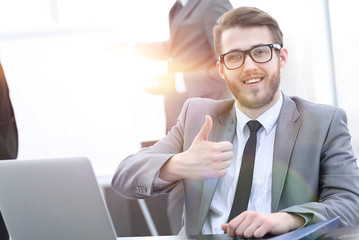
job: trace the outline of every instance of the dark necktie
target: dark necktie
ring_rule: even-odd
[[[262,126],[257,120],[252,120],[247,123],[250,131],[250,135],[245,146],[243,153],[242,162],[239,176],[235,195],[231,211],[228,220],[228,222],[241,213],[247,210],[252,184],[254,164],[256,148],[257,136],[257,132]]]

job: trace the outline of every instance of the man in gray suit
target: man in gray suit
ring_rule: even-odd
[[[176,123],[179,114],[186,99],[190,97],[203,97],[215,99],[224,99],[232,97],[229,90],[224,81],[221,80],[216,69],[216,56],[213,46],[213,37],[212,30],[218,18],[224,13],[233,8],[229,0],[177,0],[169,12],[169,23],[170,37],[167,41],[147,43],[136,43],[134,49],[136,53],[150,60],[160,60],[168,62],[167,73],[159,76],[153,77],[146,86],[146,90],[151,93],[164,95],[164,100],[166,119],[166,132],[170,130]]]
[[[112,182],[113,189],[127,198],[144,198],[170,192],[179,183],[183,183],[185,198],[182,232],[190,235],[195,234],[226,233],[230,236],[261,237],[267,234],[278,235],[311,224],[338,216],[341,216],[339,226],[359,225],[359,171],[352,149],[344,111],[332,106],[311,103],[297,97],[288,97],[279,90],[280,70],[287,64],[288,52],[283,46],[283,35],[276,21],[268,14],[256,8],[244,7],[231,10],[223,15],[214,29],[214,39],[216,51],[219,56],[217,67],[221,77],[225,80],[236,99],[218,101],[209,99],[193,98],[186,101],[175,127],[155,145],[128,157],[119,165]],[[238,205],[236,192],[246,195],[237,188],[237,179],[241,179],[242,157],[246,142],[250,134],[248,122],[254,121],[261,126],[256,134],[257,138],[253,176],[247,209],[230,218],[231,209]]]

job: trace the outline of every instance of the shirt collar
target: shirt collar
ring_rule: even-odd
[[[280,97],[276,104],[274,105],[269,109],[257,118],[256,120],[260,122],[264,128],[267,136],[269,134],[275,125],[279,116],[280,111],[282,106],[283,100],[282,94],[280,94]],[[252,120],[245,114],[236,106],[235,109],[236,109],[237,125],[237,134],[242,133],[243,135],[244,128],[246,125],[248,121]]]
[[[182,6],[183,8],[188,2],[188,0],[178,0],[178,1]]]

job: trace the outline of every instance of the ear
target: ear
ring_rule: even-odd
[[[217,69],[219,74],[222,79],[224,79],[224,65],[219,61],[217,61]]]
[[[286,65],[288,58],[288,53],[287,49],[283,48],[281,48],[280,53],[280,67],[282,68]]]

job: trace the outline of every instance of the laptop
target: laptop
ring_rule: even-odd
[[[64,158],[60,159],[24,160],[8,160],[0,161],[0,209],[12,240],[65,240],[114,240],[119,239],[123,240],[146,239],[150,237],[129,237],[117,238],[104,201],[95,177],[90,161],[86,158]],[[281,235],[265,239],[279,240],[316,239],[328,233],[338,225],[339,217],[338,217],[315,224]],[[164,236],[152,237],[156,240],[186,240],[190,239],[213,240],[227,240],[231,238],[224,234],[218,235],[186,236]]]
[[[94,174],[90,161],[86,158],[63,158],[61,159],[23,160],[10,160],[0,161],[0,208],[6,225],[12,240],[22,240],[26,239],[33,240],[80,240],[117,240],[114,228]]]

